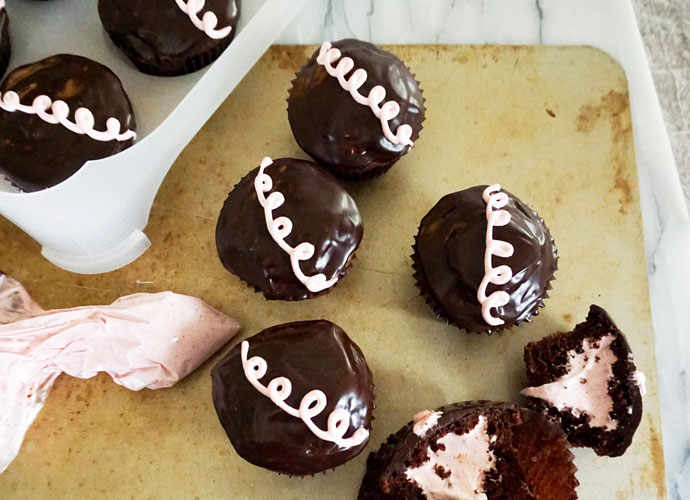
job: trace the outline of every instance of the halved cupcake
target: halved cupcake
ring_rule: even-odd
[[[578,498],[575,489],[578,484],[575,474],[576,470],[566,437],[558,426],[549,422],[539,414],[513,404],[476,401],[452,404],[433,411],[424,411],[417,414],[412,421],[387,440],[378,451],[369,456],[366,473],[359,494],[359,500],[497,500],[501,499],[522,500],[572,500]]]
[[[592,448],[598,455],[615,457],[623,454],[631,443],[642,416],[642,397],[645,392],[644,375],[636,370],[632,353],[626,338],[603,308],[592,304],[586,320],[570,332],[556,333],[525,347],[524,356],[529,387],[523,390],[522,394],[529,397],[531,406],[549,418],[559,423],[574,446]]]

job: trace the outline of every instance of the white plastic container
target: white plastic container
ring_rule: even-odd
[[[112,44],[105,33],[98,17],[96,1],[27,2],[18,0],[8,0],[13,54],[10,69],[58,53],[71,53],[89,57],[110,67],[121,79],[133,103],[137,122],[138,141],[134,146],[115,156],[88,163],[72,177],[53,188],[33,193],[20,193],[5,182],[0,185],[0,213],[42,244],[42,255],[54,264],[66,270],[82,274],[96,274],[116,270],[135,260],[149,248],[150,242],[144,232],[154,198],[166,174],[179,154],[266,50],[301,10],[307,0],[242,0],[242,13],[236,37],[220,58],[206,70],[190,75],[172,78],[153,77],[139,73]]]

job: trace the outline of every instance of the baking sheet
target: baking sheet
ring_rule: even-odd
[[[423,83],[428,110],[424,131],[412,152],[384,177],[365,184],[348,185],[363,214],[365,237],[349,275],[327,296],[303,303],[267,302],[225,271],[216,256],[214,237],[216,218],[229,189],[265,155],[305,157],[292,139],[284,107],[290,79],[314,48],[278,47],[271,49],[181,155],[159,192],[147,231],[154,245],[140,260],[121,271],[87,278],[58,270],[40,258],[38,245],[5,221],[0,221],[1,269],[21,280],[42,305],[50,308],[109,302],[126,293],[169,289],[198,296],[235,317],[245,326],[244,337],[272,325],[295,320],[325,318],[340,324],[364,351],[377,383],[377,409],[369,452],[410,419],[416,411],[466,399],[516,400],[525,382],[522,349],[525,343],[582,321],[591,302],[605,307],[628,337],[639,369],[649,376],[643,421],[627,454],[617,459],[598,458],[589,450],[575,450],[581,499],[662,499],[666,496],[654,351],[627,86],[623,70],[606,54],[586,47],[393,46]],[[62,377],[30,432],[18,458],[0,478],[0,498],[149,498],[226,498],[250,499],[287,498],[354,499],[364,470],[366,453],[333,472],[306,479],[286,478],[249,465],[235,454],[217,421],[211,402],[209,370],[217,357],[173,389],[133,393],[117,387],[104,375],[85,382]],[[499,182],[545,217],[562,254],[551,297],[534,323],[499,336],[467,335],[436,320],[414,287],[409,256],[419,220],[443,194],[475,185]]]

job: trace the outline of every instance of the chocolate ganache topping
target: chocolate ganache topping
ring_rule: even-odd
[[[87,161],[99,159],[113,155],[131,146],[134,140],[96,140],[86,135],[76,133],[59,124],[49,123],[35,114],[0,109],[0,173],[5,174],[15,185],[26,191],[36,191],[53,186],[67,179],[80,169]],[[0,86],[0,91],[6,99],[8,90],[17,94],[22,105],[31,106],[36,97],[44,95],[54,101],[63,100],[69,107],[69,120],[75,121],[75,111],[84,106],[94,115],[94,130],[107,131],[107,119],[116,118],[120,123],[122,131],[135,130],[135,120],[131,104],[118,77],[105,66],[84,57],[63,54],[50,57],[34,63],[17,68],[9,74]]]
[[[472,332],[491,331],[528,321],[542,306],[557,266],[557,247],[543,220],[523,202],[507,191],[507,204],[503,209],[511,216],[507,225],[493,227],[493,239],[511,244],[514,250],[511,257],[492,256],[493,267],[508,265],[512,271],[512,278],[504,285],[487,284],[486,296],[498,290],[506,292],[511,299],[506,304],[495,308],[491,313],[505,323],[497,328],[488,325],[482,315],[482,308],[477,296],[478,289],[485,275],[484,265],[487,240],[487,205],[482,196],[487,186],[478,186],[444,196],[423,219],[415,243],[414,265],[419,286],[427,296],[438,313],[459,327]]]
[[[200,19],[209,12],[217,17],[216,30],[222,30],[228,27],[232,28],[228,35],[216,38],[210,36],[191,21],[190,16],[181,9],[174,0],[99,0],[98,5],[99,14],[104,27],[113,41],[127,56],[140,71],[156,75],[173,76],[194,72],[209,64],[218,57],[234,38],[240,14],[240,0],[206,0],[202,11],[196,16]]]
[[[11,47],[9,33],[9,17],[5,8],[0,7],[0,78],[3,76],[9,63],[11,52]],[[2,5],[1,1],[0,5]]]
[[[268,386],[273,379],[283,377],[289,381],[290,394],[284,401],[290,408],[299,409],[302,401],[313,391],[321,391],[326,397],[325,408],[311,419],[318,429],[325,431],[329,428],[328,417],[338,409],[350,418],[344,420],[345,431],[342,437],[346,440],[363,434],[363,439],[355,439],[356,444],[340,445],[317,436],[300,417],[291,415],[252,385],[245,372],[241,344],[234,347],[212,370],[213,388],[213,400],[219,419],[237,453],[252,464],[278,472],[293,475],[306,475],[318,473],[338,466],[358,455],[366,446],[371,425],[374,395],[372,375],[361,351],[337,325],[325,320],[290,323],[272,327],[246,340],[246,355],[250,363],[254,357],[262,357],[268,370],[258,379],[263,386]]]
[[[332,170],[338,177],[348,179],[360,179],[384,172],[410,149],[409,145],[392,143],[385,137],[380,120],[374,114],[369,106],[356,102],[350,92],[343,88],[336,77],[331,76],[317,60],[320,50],[318,50],[296,76],[288,100],[288,115],[293,134],[300,147],[318,162]],[[346,39],[332,44],[342,52],[341,59],[348,57],[353,60],[354,68],[344,76],[348,79],[356,69],[364,69],[368,77],[358,92],[366,97],[374,86],[381,86],[386,90],[384,102],[393,101],[400,105],[400,112],[388,123],[393,133],[402,125],[409,125],[412,129],[412,141],[417,141],[425,115],[424,100],[416,78],[399,58],[370,43],[352,39]],[[337,60],[332,65],[337,66]]]
[[[272,179],[272,188],[266,195],[277,192],[281,193],[286,201],[273,212],[273,218],[288,217],[293,227],[285,241],[294,248],[304,241],[314,245],[314,256],[300,263],[301,270],[307,277],[323,273],[328,280],[337,279],[343,276],[363,236],[363,227],[359,211],[354,201],[332,175],[311,162],[293,159],[276,159],[263,171]],[[297,300],[306,299],[328,291],[312,292],[295,276],[290,257],[271,236],[267,227],[265,211],[258,198],[255,183],[259,172],[258,168],[248,173],[230,193],[220,214],[216,232],[217,249],[222,262],[227,269],[264,294],[268,299]]]

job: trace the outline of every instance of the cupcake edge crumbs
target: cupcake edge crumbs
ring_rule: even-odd
[[[118,0],[98,0],[99,15],[104,28],[113,42],[141,72],[157,76],[179,76],[195,72],[211,64],[221,55],[234,39],[241,9],[241,0],[206,0],[202,11],[198,13],[197,2],[190,0],[131,0],[125,10]]]
[[[465,331],[489,334],[527,322],[543,308],[557,268],[558,252],[554,239],[541,217],[515,196],[496,184],[491,186],[477,186],[444,196],[422,219],[413,247],[412,259],[416,285],[437,316]],[[494,268],[494,262],[498,256],[502,260]],[[462,228],[463,234],[457,234],[458,227]]]
[[[530,343],[523,349],[529,387],[521,392],[529,398],[530,406],[552,420],[560,424],[574,446],[592,448],[598,455],[614,457],[622,455],[630,445],[641,420],[643,408],[642,397],[646,392],[644,375],[637,371],[629,345],[624,335],[603,308],[593,304],[585,321],[577,325],[573,331],[552,334],[539,341]]]
[[[236,452],[245,460],[257,466],[280,473],[295,476],[313,475],[339,466],[355,457],[366,447],[370,434],[375,395],[372,375],[362,352],[340,327],[326,320],[287,323],[269,328],[235,346],[211,371],[213,401],[219,420]]]
[[[425,100],[416,78],[399,58],[371,43],[352,39],[345,39],[334,43],[324,42],[296,75],[288,96],[288,117],[293,134],[299,146],[317,162],[332,171],[338,178],[346,180],[367,180],[385,173],[408,151],[419,137],[425,117]]]
[[[220,213],[216,230],[217,253],[226,269],[270,300],[300,300],[313,298],[327,293],[345,276],[363,236],[362,220],[355,201],[331,174],[312,162],[286,158],[272,160],[266,157],[259,167],[246,174],[229,194]]]
[[[83,167],[86,162],[114,155],[132,146],[136,137],[134,115],[131,103],[118,77],[107,67],[84,57],[66,54],[60,54],[17,68],[8,74],[0,86],[0,134],[5,140],[0,143],[0,156],[3,160],[0,166],[0,174],[6,175],[13,184],[25,191],[36,191],[54,186],[66,180]]]
[[[411,422],[389,437],[379,450],[368,456],[366,473],[358,496],[359,500],[405,500],[430,498],[468,498],[490,500],[502,498],[548,500],[573,500],[577,498],[575,489],[578,484],[570,446],[562,430],[539,414],[513,404],[484,401],[471,401],[449,405],[433,411],[428,410],[418,413]]]

